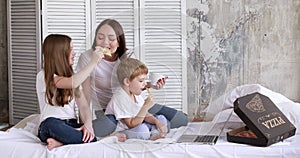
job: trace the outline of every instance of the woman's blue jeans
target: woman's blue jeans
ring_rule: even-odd
[[[64,120],[52,117],[50,117],[41,122],[41,123],[39,127],[38,136],[39,137],[41,141],[46,143],[47,138],[52,138],[64,144],[78,144],[85,143],[82,141],[83,135],[82,131],[77,130],[74,128],[78,128],[82,126],[82,124],[78,124],[76,119],[74,119]],[[95,137],[92,142],[93,142],[97,141],[96,137]]]
[[[149,113],[153,114],[154,115],[164,115],[168,121],[168,128],[177,128],[182,126],[186,126],[188,122],[188,118],[186,114],[173,108],[158,104],[155,104],[150,110],[149,108]],[[93,122],[93,126],[94,130],[96,136],[101,137],[107,136],[115,131],[117,125],[117,121],[114,115],[104,115],[104,111],[96,111],[96,118]]]

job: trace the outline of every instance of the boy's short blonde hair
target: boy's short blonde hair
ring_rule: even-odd
[[[140,61],[136,59],[131,58],[127,58],[127,59],[122,60],[117,69],[117,72],[118,80],[122,86],[124,84],[123,82],[125,78],[128,78],[130,82],[131,81],[136,77],[142,74],[148,74],[148,69],[146,65]]]

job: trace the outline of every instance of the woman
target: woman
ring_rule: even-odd
[[[113,115],[109,115],[105,116],[104,113],[105,109],[113,94],[112,93],[113,89],[120,86],[116,78],[115,67],[119,64],[121,60],[128,58],[135,58],[134,54],[126,48],[126,44],[124,32],[122,27],[116,20],[110,19],[106,19],[98,25],[96,30],[93,44],[91,49],[88,50],[80,56],[77,69],[78,68],[79,70],[89,63],[92,57],[92,53],[95,49],[96,46],[109,49],[112,55],[110,56],[105,55],[103,59],[97,66],[90,75],[83,83],[83,90],[86,95],[87,100],[92,102],[93,110],[95,111],[96,119],[92,121],[96,136],[104,136],[114,131],[116,127],[117,121]],[[164,115],[170,122],[170,127],[174,128],[187,125],[188,120],[187,115],[182,112],[166,106],[156,104],[148,111],[151,113],[157,115]],[[162,88],[166,81],[162,80],[155,86],[149,85],[156,89]]]
[[[79,86],[102,58],[104,53],[100,52],[94,51],[92,55],[94,59],[88,64],[78,73],[74,74],[72,67],[74,60],[75,52],[74,54],[71,38],[65,35],[53,34],[47,36],[43,43],[42,50],[44,57],[44,68],[37,75],[36,87],[39,103],[41,115],[40,116],[40,124],[38,132],[38,136],[42,142],[47,143],[47,147],[49,150],[67,144],[77,144],[97,141],[96,139],[92,125],[92,117],[88,103]]]

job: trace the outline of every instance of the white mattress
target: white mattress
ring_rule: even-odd
[[[237,88],[221,97],[215,101],[210,106],[214,111],[210,112],[215,115],[214,119],[210,122],[205,122],[189,123],[188,127],[183,127],[176,129],[172,129],[165,139],[160,139],[156,141],[148,141],[131,139],[124,142],[118,142],[116,137],[109,137],[97,142],[84,144],[72,145],[66,145],[56,148],[50,151],[46,149],[46,145],[41,143],[36,134],[36,121],[39,115],[33,115],[25,119],[7,132],[0,132],[0,158],[63,158],[100,158],[104,157],[117,158],[164,158],[168,157],[177,158],[240,158],[295,158],[300,157],[300,133],[298,129],[300,128],[300,112],[300,104],[291,101],[281,95],[264,88],[259,85],[246,85]],[[249,145],[233,143],[227,142],[225,133],[230,130],[242,126],[242,122],[234,113],[230,118],[215,145],[202,145],[191,143],[176,143],[176,141],[183,133],[188,134],[204,134],[219,131],[221,130],[232,111],[232,103],[236,98],[256,91],[260,92],[269,97],[297,128],[295,136],[267,147],[257,147]],[[217,111],[215,106],[219,106],[224,105]]]
[[[196,158],[202,157],[219,158],[221,157],[226,158],[233,158],[231,157],[239,158],[256,157],[254,158],[267,157],[277,158],[289,157],[299,157],[300,149],[300,135],[298,134],[282,142],[277,143],[267,147],[258,147],[247,145],[227,142],[226,139],[225,132],[231,129],[241,125],[241,123],[230,123],[226,125],[226,129],[222,133],[220,138],[215,145],[202,145],[191,143],[174,143],[182,133],[193,134],[198,134],[199,131],[204,130],[203,124],[207,125],[214,124],[213,122],[202,122],[200,123],[189,123],[187,128],[182,127],[177,129],[173,129],[168,135],[168,138],[156,141],[130,140],[126,142],[118,142],[115,137],[110,137],[100,141],[86,144],[68,145],[56,148],[50,151],[40,141],[36,136],[27,130],[20,128],[13,128],[8,132],[0,132],[0,146],[1,158],[58,158],[67,157],[98,158],[102,157],[121,158],[164,158],[168,157],[179,158],[187,157]]]

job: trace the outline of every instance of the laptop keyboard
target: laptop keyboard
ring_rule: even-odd
[[[210,135],[204,135],[202,136],[197,136],[195,140],[193,141],[195,142],[199,142],[207,144],[215,144],[217,140],[218,136]]]

